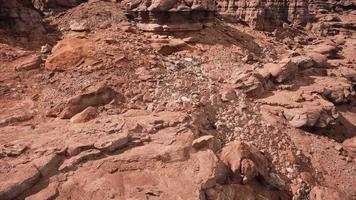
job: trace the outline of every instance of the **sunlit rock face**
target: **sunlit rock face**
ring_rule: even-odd
[[[144,0],[140,0],[136,1],[132,1],[127,3],[129,12],[136,20],[140,22],[139,25],[140,28],[147,31],[188,31],[199,30],[203,28],[204,24],[213,18],[216,8],[214,0],[197,0],[191,1],[169,0],[156,0],[152,1]]]
[[[220,17],[224,19],[229,21],[238,22],[238,21],[247,23],[248,25],[257,30],[269,31],[273,31],[276,27],[280,26],[284,23],[306,24],[308,17],[308,5],[309,5],[307,0],[279,0],[275,1],[271,0],[251,0],[253,1],[245,0],[217,0],[217,11]]]
[[[128,9],[137,21],[141,22],[140,29],[155,31],[168,31],[191,30],[198,30],[202,28],[204,23],[211,20],[215,14],[222,19],[233,22],[242,22],[257,30],[268,31],[272,31],[286,23],[296,25],[305,25],[309,18],[309,0],[251,0],[204,0],[196,1],[160,0],[151,1],[145,0],[128,1]]]

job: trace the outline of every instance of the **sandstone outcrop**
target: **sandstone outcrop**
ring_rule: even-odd
[[[281,26],[284,23],[302,24],[306,24],[308,20],[309,16],[308,11],[308,1],[304,0],[295,0],[291,1],[287,0],[280,1],[258,0],[249,1],[243,0],[234,0],[230,1],[224,0],[217,0],[218,5],[217,8],[218,13],[221,17],[230,21],[234,21],[236,22],[241,21],[246,23],[253,28],[257,30],[272,31],[277,27]]]
[[[32,0],[33,6],[37,9],[41,11],[45,11],[51,9],[68,8],[73,7],[83,2],[85,2],[88,0]]]
[[[203,0],[195,1],[159,0],[92,0],[85,2],[78,0],[26,0],[0,1],[1,25],[12,24],[0,27],[0,199],[48,200],[53,199],[142,199],[159,200],[182,199],[190,200],[271,199],[288,200],[354,199],[356,195],[356,140],[355,45],[354,12],[349,1],[261,0],[246,1],[238,0],[226,2],[225,7],[220,6],[224,1]],[[18,22],[40,39],[40,44],[27,46],[33,40],[24,32],[16,31]],[[39,15],[39,21],[31,21],[45,27],[45,38],[27,20],[34,20]],[[243,23],[228,23],[227,18]],[[33,12],[36,16],[27,16]]]
[[[111,102],[112,100],[123,101],[123,96],[111,88],[110,87],[102,86],[91,92],[84,94],[79,95],[69,99],[65,105],[63,111],[62,111],[60,116],[64,119],[68,119],[80,112],[91,106],[96,107],[94,106],[99,106],[107,104]]]
[[[207,22],[213,18],[216,9],[215,2],[211,0],[195,1],[162,0],[149,1],[143,0],[135,1],[128,2],[128,11],[131,16],[141,23],[137,26],[141,29],[147,31],[189,31],[198,30],[202,29],[205,22]]]
[[[34,9],[30,0],[14,0],[10,1],[6,0],[0,0],[0,30],[7,32],[7,34],[3,35],[0,40],[4,42],[9,42],[18,43],[22,45],[27,44],[31,44],[29,45],[40,43],[44,36],[45,30],[41,20],[40,14]],[[10,36],[15,36],[15,40]]]

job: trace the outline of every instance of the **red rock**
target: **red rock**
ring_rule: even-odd
[[[129,137],[127,133],[120,133],[116,134],[111,134],[107,136],[103,137],[101,137],[98,141],[94,143],[94,147],[102,151],[105,151],[112,152],[116,150],[125,146],[129,141]]]
[[[55,171],[56,171],[61,160],[59,155],[55,154],[50,154],[52,155],[42,156],[34,160],[31,162],[40,172],[42,176],[46,176]]]
[[[34,166],[30,164],[25,164],[27,165],[20,165],[15,168],[10,172],[5,174],[0,174],[0,199],[4,200],[8,200],[12,199],[16,197],[26,190],[32,187],[35,183],[39,181],[40,177],[40,172]]]
[[[336,55],[339,50],[335,45],[323,44],[318,45],[315,49],[314,47],[313,52],[319,53],[327,56],[328,57],[332,57]]]
[[[221,100],[225,102],[232,101],[237,99],[237,96],[235,91],[234,88],[223,88],[221,92]]]
[[[46,188],[35,194],[25,198],[25,200],[50,200],[56,198],[56,197],[58,194],[58,183],[50,183]]]
[[[107,104],[111,102],[111,101],[115,99],[119,101],[123,101],[123,96],[111,88],[106,86],[102,86],[91,92],[83,94],[70,98],[67,102],[60,116],[63,119],[67,119],[72,117],[78,113],[83,111],[84,110],[88,107],[93,106],[93,107]]]
[[[310,192],[309,196],[310,200],[326,200],[345,199],[345,200],[349,199],[348,197],[341,193],[333,189],[321,186],[315,186]]]
[[[89,30],[89,26],[88,28],[87,23],[86,21],[71,21],[70,24],[70,30],[75,31],[82,32],[80,31],[85,31]]]
[[[346,150],[351,156],[356,157],[356,136],[345,140],[342,144]]]
[[[151,43],[151,46],[159,53],[163,55],[169,55],[176,52],[188,49],[190,49],[190,47],[182,40],[178,39],[175,39],[167,41],[168,43],[159,42],[155,42]]]
[[[274,78],[276,82],[281,83],[294,78],[298,70],[298,68],[296,64],[289,59],[284,59],[277,64],[270,63],[265,65],[264,68],[266,68]]]
[[[272,31],[279,27],[281,27],[287,20],[295,24],[306,24],[308,17],[308,8],[309,4],[306,0],[298,1],[291,1],[277,2],[271,1],[262,3],[257,0],[251,1],[233,0],[235,1],[217,0],[218,8],[217,10],[219,15],[226,20],[234,22],[241,21],[245,22],[252,28],[257,30],[268,31]]]
[[[210,149],[215,152],[221,149],[221,143],[218,139],[211,135],[206,135],[201,137],[200,137],[194,140],[192,144],[193,147],[198,150],[206,148]]]
[[[295,63],[298,67],[298,68],[303,69],[305,69],[310,68],[314,66],[314,62],[313,62],[312,58],[305,56],[298,56],[291,58],[291,62]]]
[[[67,8],[75,6],[81,3],[83,1],[81,0],[34,0],[32,1],[35,8],[41,11],[43,11],[47,9],[60,8],[60,7]]]
[[[79,113],[73,116],[70,120],[71,122],[76,123],[82,123],[87,122],[91,120],[96,118],[99,114],[96,108],[91,106],[90,106],[86,108],[86,109]]]
[[[324,55],[319,53],[308,53],[307,56],[309,56],[314,62],[317,67],[326,67],[327,65],[328,58]]]
[[[45,63],[45,68],[49,70],[55,70],[62,71],[75,68],[83,62],[88,57],[93,46],[92,42],[84,38],[80,38],[70,37],[64,39],[59,42],[53,47],[51,55],[48,56]]]
[[[243,179],[244,177],[247,183],[249,181],[259,174],[264,177],[267,182],[272,181],[268,171],[269,162],[264,156],[263,154],[253,147],[250,146],[242,142],[236,141],[230,143],[223,148],[220,154],[220,158],[225,165],[229,167],[234,174],[241,174]]]
[[[69,141],[69,144],[67,146],[67,153],[69,156],[73,156],[77,155],[81,152],[90,149],[92,149],[94,145],[94,141],[90,141],[86,142],[85,141],[75,142]]]
[[[18,71],[25,71],[35,69],[40,67],[40,65],[42,62],[41,56],[37,55],[33,55],[23,58],[21,58],[20,61],[15,61],[15,70]]]
[[[94,149],[90,149],[82,152],[75,156],[68,159],[64,161],[60,167],[57,169],[61,171],[66,171],[71,169],[75,167],[75,166],[83,161],[87,161],[88,160],[93,159],[101,155],[101,152],[98,150]]]

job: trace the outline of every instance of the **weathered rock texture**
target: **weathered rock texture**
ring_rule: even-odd
[[[3,30],[10,31],[14,34],[21,36],[29,36],[37,34],[44,31],[44,29],[41,23],[41,19],[39,14],[34,10],[30,0],[14,0],[10,1],[6,0],[0,0],[0,29]],[[5,40],[5,37],[0,40]]]
[[[221,17],[230,21],[241,21],[245,22],[255,29],[260,30],[272,31],[277,27],[281,25],[285,22],[289,23],[304,24],[308,21],[308,1],[304,0],[291,0],[293,1],[285,0],[274,1],[266,0],[255,0],[251,1],[241,0],[218,0],[218,12]]]
[[[86,0],[32,0],[32,2],[35,8],[41,11],[48,10],[46,9],[63,8],[68,8],[73,7],[83,2],[86,2]]]
[[[138,28],[149,31],[171,31],[194,30],[199,30],[203,28],[203,23],[212,18],[213,14],[216,9],[215,5],[215,1],[211,0],[195,1],[188,1],[166,0],[160,0],[152,1],[143,0],[139,1],[133,1],[128,4],[128,8],[133,17],[142,23]]]

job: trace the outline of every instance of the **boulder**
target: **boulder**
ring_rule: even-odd
[[[335,45],[325,44],[321,44],[317,46],[313,49],[313,52],[319,53],[327,56],[328,57],[332,58],[336,56],[339,50],[339,48]]]
[[[122,102],[125,98],[120,94],[111,88],[106,86],[101,86],[96,89],[96,90],[70,98],[65,105],[63,110],[60,115],[60,118],[64,119],[68,119],[81,112],[90,106],[93,107],[105,105],[109,103],[113,100],[117,100],[118,102]],[[77,118],[73,119],[74,120]]]
[[[266,74],[262,75],[259,71],[259,73],[251,73],[243,71],[244,72],[241,72],[233,73],[229,81],[229,83],[234,84],[237,89],[242,89],[248,96],[253,97],[259,97],[263,94],[265,90],[264,85],[265,81],[269,79],[270,75],[270,71],[266,71]]]
[[[223,102],[227,102],[232,101],[237,99],[237,96],[234,88],[228,87],[226,88],[221,89],[221,99]]]
[[[328,59],[327,56],[324,55],[319,53],[311,52],[312,53],[307,53],[307,56],[311,58],[313,61],[315,66],[318,67],[326,67],[328,63]]]
[[[80,32],[89,30],[89,28],[86,21],[71,21],[69,25],[69,27],[71,31],[75,31]]]
[[[223,148],[220,154],[220,158],[223,163],[236,175],[240,175],[245,184],[253,179],[258,175],[261,175],[268,183],[271,179],[268,169],[269,163],[266,157],[257,149],[243,142],[236,141],[228,144]]]
[[[196,163],[195,166],[200,166],[199,169],[200,169],[197,173],[195,179],[196,182],[201,184],[201,189],[206,189],[214,187],[216,184],[220,184],[225,183],[227,176],[227,170],[223,163],[221,162],[211,150],[206,150],[204,151],[200,151],[192,155],[192,160],[195,160]]]
[[[193,141],[192,146],[197,150],[206,149],[204,148],[210,149],[215,152],[221,149],[221,143],[218,139],[211,135],[206,135],[198,138]]]
[[[297,128],[306,127],[311,127],[316,126],[316,125],[320,118],[321,112],[322,114],[322,109],[317,107],[306,107],[303,109],[298,109],[300,108],[292,109],[284,109],[283,115],[286,118],[290,125]],[[327,123],[322,123],[325,124],[329,124]]]
[[[266,68],[266,69],[271,75],[277,83],[281,83],[294,78],[298,70],[298,66],[290,59],[284,59],[277,63],[278,64],[273,63],[269,63],[263,66]]]
[[[53,70],[62,71],[75,68],[85,61],[89,57],[91,50],[93,46],[92,42],[87,39],[83,38],[72,37],[68,37],[58,42],[53,48],[51,53],[46,60],[45,64],[45,68],[49,70]]]
[[[344,148],[348,152],[348,156],[349,155],[356,158],[356,136],[353,137],[345,140],[342,144]]]
[[[292,58],[291,57],[291,62],[298,66],[299,69],[306,69],[310,68],[314,66],[314,62],[313,59],[307,56],[297,56]]]
[[[26,71],[38,68],[40,67],[40,65],[42,62],[41,56],[37,55],[32,55],[22,58],[20,58],[19,61],[15,61],[15,67],[14,67],[16,71]]]
[[[96,108],[91,106],[90,106],[86,108],[86,109],[79,113],[73,116],[70,120],[73,123],[82,123],[87,122],[91,120],[96,118],[99,114]]]

